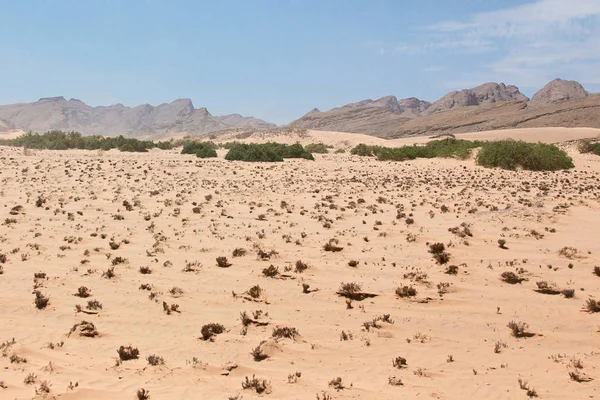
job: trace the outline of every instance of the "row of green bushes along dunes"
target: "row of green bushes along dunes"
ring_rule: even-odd
[[[145,152],[152,148],[167,149],[183,146],[181,154],[193,154],[200,158],[210,158],[217,157],[217,148],[229,149],[224,159],[232,161],[259,162],[279,162],[290,158],[314,160],[312,153],[328,153],[331,147],[321,143],[313,143],[304,147],[298,143],[290,145],[272,142],[259,144],[233,142],[218,144],[207,141],[194,141],[187,139],[176,141],[153,142],[123,137],[84,136],[77,132],[66,132],[55,130],[41,134],[28,132],[14,139],[0,140],[0,145],[17,146],[32,149],[66,150],[71,149],[104,150],[116,149],[129,152]],[[398,147],[370,146],[361,143],[350,150],[353,155],[374,157],[382,161],[403,161],[421,158],[446,158],[469,159],[473,154],[474,149],[479,149],[475,157],[475,162],[479,165],[492,168],[496,167],[509,170],[555,171],[574,167],[572,160],[565,152],[554,145],[510,140],[484,142],[480,141],[460,140],[452,137],[430,141],[423,145],[413,145]],[[589,140],[579,141],[578,148],[580,152],[600,155],[600,143]]]
[[[373,156],[382,161],[404,161],[419,158],[451,158],[466,159],[471,157],[473,149],[480,148],[474,160],[479,165],[491,168],[495,167],[510,170],[522,169],[536,171],[552,171],[573,168],[573,162],[566,152],[551,144],[537,143],[510,140],[496,141],[471,141],[449,138],[431,141],[421,146],[416,145],[393,148],[360,144],[352,149],[350,153],[362,156]]]

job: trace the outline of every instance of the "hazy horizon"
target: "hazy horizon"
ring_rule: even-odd
[[[600,79],[597,75],[600,65],[600,2],[592,0],[487,1],[463,0],[451,2],[428,0],[415,3],[384,1],[373,3],[354,1],[243,1],[197,2],[130,1],[82,2],[70,0],[53,3],[40,1],[7,2],[3,7],[3,23],[0,30],[5,38],[0,44],[3,60],[0,66],[0,104],[33,102],[43,97],[76,98],[92,106],[122,104],[131,107],[147,103],[155,105],[189,97],[196,108],[206,107],[213,115],[238,114],[259,118],[282,125],[296,119],[315,107],[324,110],[365,99],[393,95],[399,98],[414,97],[432,102],[450,91],[479,85],[490,81],[516,85],[528,97],[553,78],[578,80],[588,91],[600,91]]]

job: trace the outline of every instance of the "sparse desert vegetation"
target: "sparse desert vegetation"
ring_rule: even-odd
[[[225,157],[226,160],[235,161],[258,162],[280,162],[285,159],[294,158],[300,158],[310,160],[314,160],[313,155],[298,143],[291,145],[282,144],[280,143],[270,142],[262,144],[255,144],[237,143],[230,146],[228,152]]]
[[[568,156],[566,152],[551,144],[537,143],[529,143],[521,141],[505,140],[507,141],[490,142],[483,145],[477,156],[477,163],[486,167],[497,167],[510,170],[515,170],[520,167],[525,170],[538,171],[552,171],[568,169],[575,167],[570,156]]]
[[[574,168],[571,157],[565,152],[554,145],[541,143],[530,143],[522,141],[508,140],[487,142],[463,140],[451,138],[433,140],[421,146],[416,145],[391,148],[393,147],[371,146],[360,144],[352,149],[350,153],[362,156],[376,156],[379,161],[400,161],[413,160],[419,158],[451,158],[466,159],[471,156],[473,148],[481,148],[476,157],[476,162],[480,165],[492,168],[497,167],[509,170],[515,170],[519,168],[535,171],[553,171]]]
[[[311,143],[305,146],[304,147],[307,152],[319,154],[327,154],[329,153],[329,149],[333,147],[334,146],[330,146],[323,144],[325,143],[319,142],[321,143]]]
[[[482,141],[454,138],[437,140],[426,145],[341,134],[308,132],[306,137],[273,137],[259,132],[172,142],[144,146],[148,152],[97,151],[97,138],[80,141],[78,135],[30,135],[18,142],[32,150],[0,145],[0,213],[0,327],[0,398],[89,397],[123,399],[194,398],[379,398],[457,397],[498,398],[587,398],[595,396],[600,367],[597,351],[600,281],[599,234],[600,165],[593,151],[580,153],[576,143],[559,143],[557,147],[503,143],[496,148]],[[512,146],[527,150],[525,158],[505,160]],[[476,163],[486,148],[494,154],[483,154],[488,169]],[[279,161],[272,163],[225,160],[226,153],[237,160]]]
[[[0,139],[0,146],[8,146],[23,147],[29,149],[39,149],[62,150],[75,149],[98,150],[105,150],[116,149],[126,152],[146,152],[150,149],[154,148],[169,149],[179,145],[179,143],[145,141],[121,136],[115,137],[107,137],[91,135],[84,136],[80,133],[74,131],[68,132],[57,130],[52,130],[42,134],[30,132],[21,135],[13,139]]]
[[[181,154],[193,154],[200,158],[210,158],[217,157],[216,147],[217,147],[214,143],[210,142],[187,142],[183,147]]]

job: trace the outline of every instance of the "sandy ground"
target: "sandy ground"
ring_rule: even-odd
[[[439,138],[426,136],[420,136],[389,140],[363,134],[351,134],[342,132],[309,130],[305,134],[299,135],[297,130],[291,134],[273,132],[263,133],[257,132],[247,139],[237,139],[235,133],[219,136],[217,142],[239,141],[244,142],[262,142],[273,141],[291,144],[299,141],[302,145],[319,142],[339,148],[349,149],[360,143],[392,147],[396,147],[415,144],[422,144],[432,140],[439,140]],[[534,128],[498,130],[456,134],[456,139],[475,140],[503,140],[510,139],[531,142],[558,143],[589,138],[596,138],[600,136],[600,129],[590,128],[567,128],[558,127],[554,128]]]
[[[528,399],[527,391],[520,388],[519,378],[542,399],[596,399],[600,393],[600,314],[582,310],[588,299],[600,299],[600,277],[593,273],[600,260],[600,157],[578,154],[568,146],[577,168],[557,173],[508,172],[477,167],[472,160],[416,160],[399,164],[341,154],[316,155],[316,161],[292,160],[273,164],[229,162],[222,159],[203,160],[171,151],[153,151],[147,154],[77,151],[35,151],[26,156],[21,149],[0,147],[0,253],[6,255],[0,278],[0,368],[0,399],[60,398],[65,399],[135,399],[140,388],[148,389],[152,399],[313,399],[317,396],[334,399]],[[310,141],[365,142],[360,135],[310,132]],[[363,293],[350,302],[336,293],[342,283],[358,283]],[[574,298],[535,292],[542,280],[558,289],[574,289]],[[444,243],[450,262],[439,265],[432,257],[428,244]],[[262,394],[241,387],[243,381],[254,376],[269,383]],[[130,345],[139,349],[139,359],[118,362],[118,347]],[[92,322],[99,335],[85,338],[71,328],[82,321]],[[208,340],[201,339],[204,324],[221,323],[226,330]],[[512,337],[508,322],[527,322],[530,337]],[[275,328],[296,328],[295,338],[272,337]],[[416,288],[416,296],[401,298],[394,293],[402,285]],[[503,272],[514,272],[523,282],[509,285],[500,278]],[[44,309],[34,306],[35,289],[50,300]],[[543,139],[556,142],[556,131],[535,131]],[[146,359],[153,354],[164,358],[164,365],[151,366]],[[333,253],[322,248],[334,238],[341,250]],[[275,277],[266,277],[262,271],[272,265],[279,270]],[[597,133],[570,129],[568,138]],[[229,268],[217,267],[216,257],[228,257]],[[257,347],[267,358],[256,362],[251,353]],[[74,296],[83,285],[91,292],[88,298]],[[166,313],[162,303],[179,305],[177,311]],[[255,284],[263,290],[256,299],[249,295]],[[295,270],[298,259],[309,266],[302,272]],[[407,365],[393,366],[396,357],[405,357]],[[239,314],[246,311],[250,317],[245,328]],[[232,252],[240,247],[247,255],[234,257]],[[113,266],[116,277],[102,277]],[[103,308],[86,308],[95,299]],[[149,267],[151,273],[142,274],[139,267]],[[499,247],[498,239],[506,240],[505,249]],[[339,376],[340,386],[329,383]]]
[[[20,130],[9,130],[5,131],[0,131],[0,139],[4,139],[5,140],[9,139],[13,139],[25,133],[24,131]]]

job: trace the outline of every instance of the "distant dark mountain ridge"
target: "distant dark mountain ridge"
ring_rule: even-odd
[[[157,106],[145,104],[134,107],[127,107],[121,104],[92,107],[77,99],[66,100],[63,96],[42,98],[35,102],[0,106],[0,119],[13,128],[41,132],[55,129],[62,130],[73,130],[88,134],[98,134],[108,136],[123,135],[135,137],[140,136],[160,137],[175,133],[184,132],[192,134],[201,134],[225,129],[240,128],[271,129],[277,125],[252,117],[244,117],[238,114],[219,116],[212,116],[206,108],[195,109],[190,99],[178,99],[170,103],[164,103]]]
[[[398,100],[393,96],[387,96],[374,100],[369,99],[349,104],[323,112],[314,109],[289,125],[294,128],[359,133],[382,137],[398,137],[414,135],[469,132],[520,127],[555,126],[600,128],[600,96],[590,95],[578,82],[556,79],[546,85],[529,100],[516,86],[490,82],[473,88],[450,92],[438,100],[432,103],[415,98]]]

